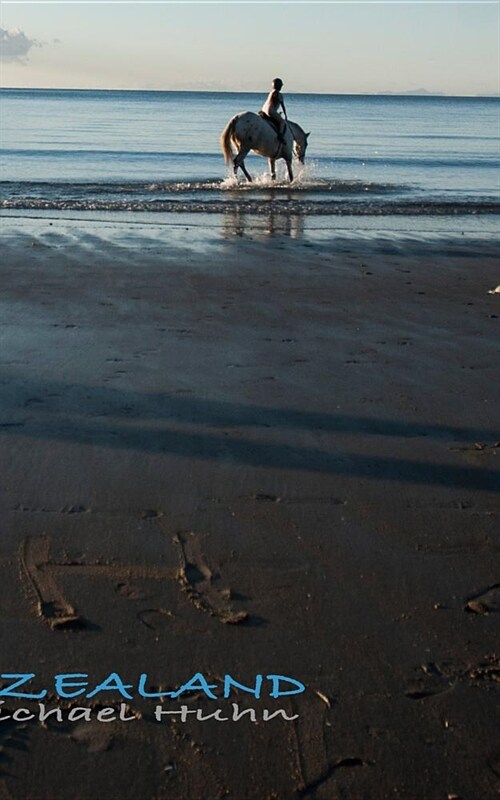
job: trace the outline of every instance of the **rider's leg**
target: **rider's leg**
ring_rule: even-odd
[[[277,128],[278,140],[282,144],[284,141],[285,122],[282,116],[275,111],[272,111],[269,115],[276,125]]]
[[[280,128],[279,137],[280,141],[284,143],[284,137],[286,129],[286,122],[281,116],[280,119]]]

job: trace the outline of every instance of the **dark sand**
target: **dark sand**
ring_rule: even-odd
[[[174,235],[174,228],[35,223],[18,227],[11,220],[1,248],[1,632],[3,672],[36,672],[43,687],[59,672],[88,672],[95,683],[114,670],[130,683],[147,671],[151,686],[173,688],[199,670],[215,683],[227,672],[246,684],[258,673],[291,675],[308,685],[305,694],[277,701],[235,695],[240,708],[285,708],[297,720],[154,722],[154,701],[135,698],[128,704],[141,718],[129,723],[0,723],[0,800],[286,800],[300,797],[315,800],[448,800],[492,800],[500,786],[500,753],[498,704],[500,580],[498,531],[500,471],[499,331],[500,297],[487,294],[500,280],[493,241],[344,236],[226,238],[196,228]],[[230,706],[198,695],[183,701],[205,713]],[[1,708],[10,711],[30,703],[11,700]],[[120,702],[115,694],[99,704]]]

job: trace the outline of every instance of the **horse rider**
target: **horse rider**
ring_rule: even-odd
[[[286,129],[287,115],[281,89],[283,85],[283,81],[279,78],[275,78],[272,83],[272,88],[261,110],[276,124],[278,132],[278,141],[284,144],[284,134]],[[284,119],[279,112],[281,107],[284,114]]]

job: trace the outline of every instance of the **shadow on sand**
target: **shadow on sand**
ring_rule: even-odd
[[[302,442],[305,433],[348,434],[363,437],[399,438],[401,450],[409,448],[404,440],[427,438],[435,440],[471,443],[492,441],[499,434],[491,430],[366,417],[343,414],[322,413],[209,400],[186,396],[178,397],[163,393],[143,394],[125,390],[49,381],[12,381],[4,381],[0,411],[0,436],[17,435],[103,447],[173,455],[179,457],[238,463],[259,467],[294,470],[398,482],[493,491],[500,489],[499,471],[477,467],[423,462],[415,459],[352,453],[333,447],[329,438],[328,449],[299,445],[290,436],[290,443],[276,442],[274,432],[299,431]]]

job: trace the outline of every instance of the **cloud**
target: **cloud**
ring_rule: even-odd
[[[34,47],[41,47],[42,45],[36,39],[31,39],[18,29],[14,29],[9,31],[0,27],[0,60],[8,62],[12,62],[27,63],[29,51]]]

